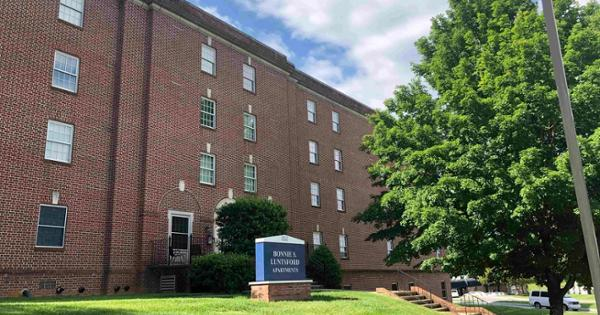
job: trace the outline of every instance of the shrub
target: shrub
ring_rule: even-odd
[[[219,227],[218,235],[219,239],[218,244],[220,251],[226,253],[232,253],[245,254],[250,256],[254,256],[255,250],[255,239],[258,238],[286,234],[289,227],[287,220],[287,211],[280,205],[271,201],[254,197],[237,198],[235,203],[226,205],[217,210],[217,217],[216,222]]]
[[[314,250],[310,257],[306,267],[308,277],[317,283],[324,286],[325,288],[334,289],[340,288],[341,284],[342,276],[340,264],[339,264],[330,250],[325,245],[321,245]]]
[[[254,267],[254,259],[248,255],[230,254],[222,254],[221,253],[195,257],[192,262],[191,275],[190,273],[191,288],[193,292],[208,292],[231,293],[241,292],[248,289],[248,282],[253,281],[255,272]]]

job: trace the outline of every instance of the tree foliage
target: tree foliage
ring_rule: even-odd
[[[529,0],[450,0],[450,10],[433,19],[430,34],[415,43],[423,60],[413,67],[416,77],[410,84],[398,87],[383,109],[372,115],[373,132],[364,139],[363,148],[380,159],[368,168],[374,182],[385,188],[370,207],[356,217],[356,221],[373,224],[378,230],[368,238],[374,241],[396,238],[397,245],[387,259],[388,264],[407,262],[416,257],[428,257],[419,267],[426,269],[437,267],[454,274],[484,275],[487,269],[505,278],[533,278],[548,287],[555,305],[575,281],[589,283],[589,273],[563,131],[544,20],[535,3]],[[582,7],[570,0],[554,0],[576,122],[596,222],[600,222],[600,7],[594,2]],[[438,258],[427,255],[439,248],[445,248],[445,256]]]
[[[206,292],[235,293],[244,291],[248,289],[248,283],[255,279],[254,258],[247,255],[214,253],[206,255],[194,257],[190,273],[190,279],[192,292]]]
[[[326,288],[331,289],[337,289],[341,287],[342,275],[341,266],[335,258],[333,254],[324,244],[316,248],[309,258],[306,268],[308,277],[317,283],[322,285]]]
[[[219,240],[217,244],[221,252],[228,253],[246,254],[253,257],[255,253],[255,239],[258,238],[284,234],[288,232],[289,226],[287,219],[287,211],[280,205],[272,201],[267,200],[254,197],[237,198],[235,203],[228,204],[217,210],[217,216],[216,223],[218,227],[218,236]]]

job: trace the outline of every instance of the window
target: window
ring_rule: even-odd
[[[53,69],[52,86],[57,88],[75,93],[77,92],[78,79],[79,71],[79,59],[73,56],[57,51],[56,50],[55,55]]]
[[[202,44],[201,53],[201,69],[202,71],[212,75],[216,75],[216,50],[212,47],[209,46],[205,44]]]
[[[341,171],[343,170],[343,166],[342,151],[338,149],[334,149],[334,167],[336,171]]]
[[[313,183],[310,184],[311,200],[311,206],[316,207],[320,207],[320,187],[318,183],[311,182]]]
[[[387,255],[390,255],[393,250],[394,246],[393,244],[393,240],[387,240],[386,244],[387,248]]]
[[[215,156],[207,153],[202,153],[200,161],[200,184],[215,185]]]
[[[323,233],[321,232],[313,232],[313,245],[315,249],[323,244]]]
[[[244,89],[253,93],[257,92],[256,91],[255,82],[255,68],[252,67],[248,65],[244,64],[243,67],[243,85]]]
[[[337,133],[341,132],[340,131],[339,113],[334,111],[332,113],[332,130]]]
[[[81,27],[83,23],[84,0],[60,0],[59,11],[59,19],[60,19],[74,25]]]
[[[348,259],[348,237],[346,234],[343,234],[339,235],[339,243],[340,257],[343,259]]]
[[[319,162],[318,149],[318,145],[317,143],[313,141],[309,141],[309,162],[312,164],[318,164]]]
[[[48,122],[45,155],[45,159],[65,163],[71,163],[72,153],[73,132],[74,128],[72,125],[49,120]]]
[[[253,115],[248,113],[244,113],[244,139],[251,141],[256,141],[256,116]]]
[[[336,188],[337,207],[337,210],[340,211],[344,211],[346,210],[345,199],[345,192],[344,190],[340,188]]]
[[[62,248],[64,245],[64,240],[66,221],[67,211],[67,207],[42,205],[40,207],[40,211],[37,230],[36,245],[38,247],[49,247]]]
[[[202,126],[214,129],[216,126],[216,105],[215,101],[206,98],[202,98],[201,103],[201,113],[200,122]]]
[[[256,192],[256,166],[251,164],[245,164],[244,169],[244,190],[247,192]]]
[[[309,122],[316,123],[316,103],[310,100],[307,100],[307,117]]]

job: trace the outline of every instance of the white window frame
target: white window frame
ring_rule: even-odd
[[[245,112],[244,113],[243,123],[244,125],[244,139],[249,141],[256,142],[256,132],[257,120],[255,115]],[[254,126],[250,126],[246,124],[246,117],[250,117],[253,121],[254,122]],[[246,135],[246,130],[250,130],[252,133],[253,138],[248,138]]]
[[[46,132],[46,136],[45,149],[44,156],[45,160],[53,161],[62,163],[71,164],[72,160],[73,145],[74,131],[74,125],[52,120],[48,120]],[[50,125],[52,124],[67,127],[72,130],[71,131],[69,142],[63,142],[55,140],[50,140],[49,137]],[[61,144],[69,146],[68,160],[63,160],[52,158],[48,156],[48,142]]]
[[[312,123],[316,123],[317,117],[317,115],[316,102],[315,102],[311,100],[307,100],[307,120]]]
[[[215,155],[207,153],[202,152],[200,158],[200,171],[199,182],[206,185],[215,186],[216,180],[216,159]],[[202,160],[205,156],[213,158],[212,159],[212,169],[206,168],[204,168],[202,164]],[[212,172],[212,182],[207,182],[203,181],[202,172],[204,170],[206,170]]]
[[[319,163],[319,147],[317,142],[312,140],[310,140],[308,141],[309,151],[309,163],[311,164],[318,165]],[[313,149],[314,147],[314,151]]]
[[[345,212],[346,210],[345,191],[344,189],[340,188],[336,188],[336,207],[337,211],[341,212]],[[341,200],[340,198],[341,195]]]
[[[245,163],[244,166],[244,191],[250,193],[256,193],[257,189],[257,169],[255,164]],[[249,180],[247,179],[255,181],[254,182],[254,189],[252,190],[248,190],[246,184],[246,180]],[[250,177],[246,176],[246,167],[252,167],[253,169],[253,177]]]
[[[68,212],[68,208],[65,206],[56,205],[40,204],[39,207],[38,220],[36,230],[35,247],[38,248],[65,248],[66,228]],[[62,242],[62,246],[44,246],[38,245],[39,230],[40,226],[43,227],[55,228],[59,228],[63,229]],[[65,214],[63,226],[59,226],[43,225],[40,224],[41,218],[41,213],[42,207],[62,208],[65,210]]]
[[[201,97],[200,110],[200,125],[207,128],[212,129],[216,129],[217,123],[217,105],[216,101],[205,97]],[[213,113],[209,113],[208,111],[204,111],[202,102],[203,103],[205,101],[212,102],[213,106]],[[205,113],[212,116],[212,120],[213,126],[208,125],[203,123],[203,114]]]
[[[390,255],[393,250],[394,246],[393,244],[393,240],[387,240],[386,243],[387,255]]]
[[[340,258],[343,259],[349,259],[348,246],[348,235],[346,234],[340,234],[339,237],[339,248]]]
[[[343,170],[343,153],[342,151],[338,149],[334,149],[334,169],[337,171],[342,172]]]
[[[256,69],[253,67],[249,65],[244,63],[243,66],[243,86],[244,90],[254,93],[256,93]],[[248,69],[252,71],[252,77],[247,77],[246,74],[246,69]],[[251,89],[246,88],[246,81],[252,82],[251,83]]]
[[[58,19],[67,23],[73,25],[80,27],[83,27],[84,16],[85,8],[85,0],[81,0],[81,3],[82,9],[80,12],[79,10],[64,3],[63,4],[63,0],[60,0],[59,2]],[[61,17],[60,12],[61,12],[60,7],[64,7],[70,10],[72,10],[80,13],[81,15],[81,19],[80,17],[79,23],[73,23]]]
[[[340,133],[340,126],[339,113],[335,111],[332,111],[332,130],[336,133]]]
[[[323,245],[323,233],[320,231],[314,231],[313,234],[313,248],[315,249]],[[318,243],[317,241],[318,239]]]
[[[203,43],[201,49],[201,71],[208,74],[215,76],[216,74],[216,66],[217,52],[215,48],[209,45]],[[210,51],[212,51],[214,55],[214,60],[210,60],[205,54],[205,50]],[[204,66],[205,62],[211,65],[211,71],[205,71]]]
[[[77,93],[78,89],[79,74],[80,62],[79,58],[69,54],[63,52],[58,50],[56,50],[54,55],[52,77],[52,87],[62,90],[74,93]],[[54,72],[59,72],[72,77],[75,77],[75,86],[74,90],[61,86],[55,84],[54,79]],[[75,59],[77,64],[75,73],[68,72],[61,69],[56,69],[57,56],[63,56],[68,59]]]
[[[310,185],[311,205],[313,207],[319,207],[321,206],[320,193],[320,184],[316,182],[311,182]],[[316,190],[312,189],[316,187]]]

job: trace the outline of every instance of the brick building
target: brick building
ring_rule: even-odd
[[[372,228],[350,222],[354,215],[365,208],[376,189],[371,187],[366,168],[373,158],[359,150],[361,138],[370,128],[365,117],[371,109],[294,68],[286,57],[183,0],[5,0],[0,15],[0,161],[0,296],[18,295],[26,287],[35,295],[53,295],[57,286],[65,289],[65,294],[75,294],[83,287],[85,294],[157,290],[160,276],[175,274],[194,253],[211,251],[215,240],[214,213],[217,208],[249,193],[271,199],[287,207],[292,235],[313,243],[326,244],[339,257],[344,273],[343,284],[359,290],[418,281],[440,294],[442,286],[450,287],[448,275],[440,273],[421,273],[408,266],[389,268],[382,263],[389,244],[364,242]]]

